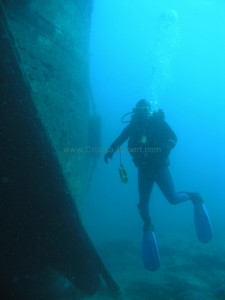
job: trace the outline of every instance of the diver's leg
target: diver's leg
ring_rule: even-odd
[[[174,183],[168,167],[163,167],[165,168],[161,168],[156,174],[156,178],[155,180],[161,191],[169,202],[174,205],[190,200],[191,200],[190,193],[182,192],[176,193]]]
[[[153,229],[149,212],[149,203],[150,197],[154,183],[153,176],[146,174],[146,170],[139,168],[138,171],[138,184],[139,196],[139,200],[138,207],[140,215],[144,223],[144,231],[148,231],[152,229]]]
[[[156,239],[154,230],[149,213],[149,203],[150,197],[154,182],[154,178],[153,174],[149,174],[144,170],[139,168],[138,177],[139,197],[140,197],[138,206],[140,214],[144,223],[142,243],[142,257],[143,263],[146,269],[150,271],[156,271],[160,266],[160,258]]]
[[[207,210],[203,201],[199,193],[184,192],[176,193],[173,181],[168,168],[163,168],[157,172],[155,181],[164,195],[171,204],[178,204],[186,201],[191,200],[194,206],[194,218],[195,226],[198,238],[200,242],[206,243],[211,240],[213,236],[211,223],[208,214]]]

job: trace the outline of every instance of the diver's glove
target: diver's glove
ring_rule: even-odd
[[[171,150],[175,147],[176,143],[177,142],[173,140],[169,140],[162,148],[162,152],[164,156],[168,157],[170,154]]]
[[[114,153],[112,149],[111,150],[110,148],[104,156],[104,162],[107,163],[108,163],[109,158],[111,160],[113,156]]]
[[[176,144],[176,141],[171,139],[171,140],[168,141],[167,146],[168,148],[169,146],[170,150],[174,148]]]

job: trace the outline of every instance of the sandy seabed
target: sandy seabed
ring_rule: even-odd
[[[225,240],[219,239],[213,239],[209,244],[202,244],[184,237],[175,236],[165,237],[160,238],[158,245],[160,253],[161,265],[160,269],[154,272],[150,272],[144,269],[141,258],[140,241],[133,241],[129,240],[104,242],[97,246],[102,258],[111,274],[120,287],[122,292],[119,297],[113,297],[108,293],[106,288],[103,288],[96,296],[84,299],[105,300],[113,299],[128,300],[225,300]]]

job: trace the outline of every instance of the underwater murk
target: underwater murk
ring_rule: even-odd
[[[138,300],[200,300],[225,299],[225,201],[225,165],[224,114],[225,108],[225,2],[218,0],[183,1],[115,0],[95,0],[94,5],[90,41],[90,74],[93,98],[98,113],[102,119],[102,145],[98,150],[100,154],[98,162],[89,191],[84,202],[84,223],[96,247],[107,267],[119,285],[122,291],[121,299]],[[204,200],[212,226],[213,238],[207,243],[200,243],[195,231],[193,206],[188,201],[177,206],[170,205],[155,185],[150,202],[150,212],[154,225],[160,259],[160,267],[155,271],[146,270],[141,259],[142,224],[138,211],[137,169],[133,164],[125,143],[121,148],[120,154],[116,152],[111,162],[105,165],[103,158],[109,146],[127,125],[121,122],[121,117],[132,111],[138,100],[145,98],[150,102],[153,110],[163,109],[167,121],[176,133],[178,142],[171,155],[170,171],[177,191],[190,191],[199,192]],[[126,170],[128,179],[126,183],[121,182],[118,171],[121,161]],[[92,299],[111,299],[105,288]]]

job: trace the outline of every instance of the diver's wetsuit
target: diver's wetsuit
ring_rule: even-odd
[[[144,223],[144,231],[153,229],[149,213],[149,201],[154,183],[156,183],[168,201],[172,204],[177,204],[191,199],[187,193],[176,193],[173,181],[168,168],[169,164],[169,155],[171,150],[175,145],[177,141],[177,137],[171,128],[165,120],[162,111],[146,119],[141,119],[134,116],[129,124],[112,144],[105,156],[106,162],[108,158],[112,158],[114,152],[116,152],[123,143],[128,139],[128,150],[132,157],[134,163],[138,169],[138,179],[139,199],[138,208]]]

